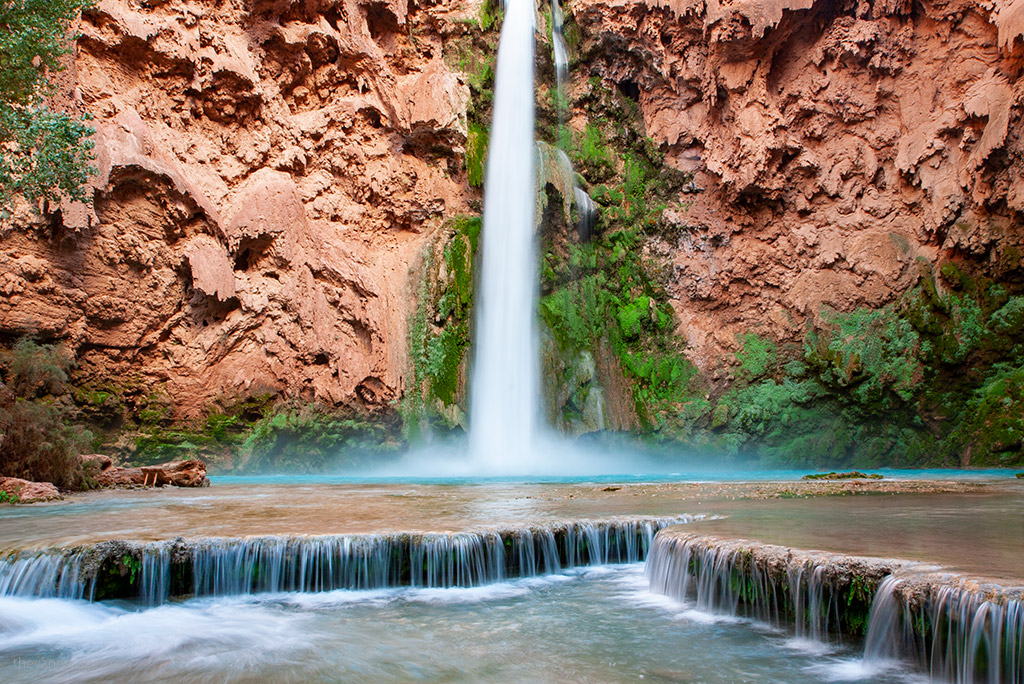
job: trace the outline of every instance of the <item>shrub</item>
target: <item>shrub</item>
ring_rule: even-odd
[[[79,489],[87,487],[86,476],[78,455],[88,447],[91,436],[84,428],[71,423],[73,408],[66,391],[67,372],[73,364],[72,358],[61,348],[50,345],[40,345],[24,338],[10,350],[0,355],[0,365],[3,369],[3,381],[0,385],[0,471],[3,475],[37,481],[48,481],[63,489]]]
[[[361,464],[361,458],[396,449],[397,445],[389,441],[386,427],[382,425],[323,413],[310,405],[292,405],[283,407],[254,424],[242,446],[242,451],[247,457],[244,469],[258,472],[321,472],[333,466],[349,466]]]

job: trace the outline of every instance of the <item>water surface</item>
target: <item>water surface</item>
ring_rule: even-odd
[[[541,524],[560,520],[603,519],[620,516],[720,515],[728,519],[703,523],[694,530],[730,537],[744,537],[796,547],[929,561],[974,574],[1019,580],[1024,561],[1024,481],[987,474],[979,493],[909,494],[757,499],[779,489],[764,478],[738,482],[566,479],[547,482],[526,482],[495,479],[446,483],[353,481],[341,478],[219,478],[209,489],[114,490],[74,496],[68,503],[0,508],[0,550],[63,546],[114,539],[159,540],[176,538],[407,532],[453,532]]]
[[[868,673],[859,666],[859,643],[840,647],[798,642],[756,623],[698,613],[689,606],[649,593],[640,565],[599,567],[579,572],[468,589],[413,589],[192,600],[145,610],[131,605],[0,598],[0,682],[122,682],[179,681],[375,682],[392,681],[511,682],[621,682],[642,680],[660,682],[818,682],[826,679],[870,677],[873,682],[909,681],[902,672]]]

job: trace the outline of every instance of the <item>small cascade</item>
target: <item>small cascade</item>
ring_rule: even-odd
[[[867,624],[863,661],[871,669],[883,669],[897,662],[913,663],[936,680],[964,684],[1024,684],[1024,590],[979,583],[935,572],[933,567],[917,563],[807,551],[746,541],[698,537],[679,532],[662,532],[655,537],[645,570],[652,591],[695,603],[699,611],[747,617],[779,627],[791,628],[797,637],[825,641],[861,634]]]
[[[842,585],[827,578],[824,566],[810,559],[781,566],[762,562],[746,547],[736,543],[712,544],[703,539],[660,535],[655,540],[645,571],[652,591],[680,600],[694,601],[697,610],[708,613],[748,617],[777,627],[792,626],[798,637],[825,640],[830,636],[841,634],[840,603]]]
[[[564,23],[564,14],[559,0],[551,0],[552,16],[552,37],[554,61],[558,91],[560,98],[564,95],[568,78],[568,51],[563,29]]]
[[[558,100],[558,109],[560,125],[564,126],[564,105],[567,101],[568,69],[568,53],[563,31],[564,14],[559,0],[551,0],[552,16],[552,38]],[[576,228],[581,239],[588,240],[592,238],[597,216],[597,205],[581,185],[570,160],[564,150],[558,149],[559,159],[565,173],[573,182],[573,196],[571,200],[576,208],[577,214]]]
[[[597,208],[596,204],[586,191],[582,189],[578,184],[574,189],[574,196],[578,214],[577,229],[578,233],[583,240],[589,240],[593,235],[595,225],[597,216]]]
[[[928,583],[919,578],[902,578],[892,575],[882,583],[875,595],[871,610],[864,654],[865,663],[881,665],[896,660],[916,662],[936,680],[955,683],[1024,684],[1024,604],[1019,593],[1010,597],[1000,590],[975,587],[967,589],[956,586]]]
[[[551,574],[583,566],[639,562],[645,559],[655,534],[666,526],[693,521],[691,516],[567,522],[538,526],[477,532],[181,540],[142,543],[108,542],[82,548],[18,554],[0,560],[0,596],[45,597],[97,600],[112,598],[135,598],[147,605],[158,605],[175,596],[223,596],[281,592],[320,592],[344,589],[377,589],[405,586],[432,588],[477,586],[513,578]]]

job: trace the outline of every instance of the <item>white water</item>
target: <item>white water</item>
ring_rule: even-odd
[[[614,567],[599,567],[472,588],[341,591],[318,594],[287,593],[192,599],[151,608],[131,604],[0,597],[0,682],[263,682],[577,682],[785,682],[810,684],[822,680],[811,670],[822,659],[778,648],[777,639],[741,623],[703,623],[676,616],[679,608],[661,607],[645,588],[639,564]],[[898,682],[884,676],[871,682]]]
[[[552,39],[558,91],[561,96],[565,93],[565,86],[568,76],[568,52],[563,30],[564,16],[559,0],[552,0]]]
[[[496,74],[494,110],[487,166],[479,293],[476,306],[475,359],[471,388],[470,423],[470,455],[476,470],[491,474],[519,474],[533,470],[527,465],[534,452],[540,417],[539,346],[535,309],[537,282],[534,229],[535,164],[534,153],[534,5],[528,0],[508,0],[499,46]]]

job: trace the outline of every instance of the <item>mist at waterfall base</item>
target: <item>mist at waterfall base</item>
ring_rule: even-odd
[[[415,449],[399,462],[380,469],[377,474],[421,477],[574,475],[636,473],[649,467],[637,453],[598,453],[573,444],[544,429],[541,414],[541,393],[537,312],[538,279],[534,211],[536,172],[534,136],[534,85],[535,12],[533,3],[525,0],[507,1],[497,57],[493,116],[487,164],[481,258],[471,374],[468,445],[457,440]],[[564,79],[565,59],[560,60],[560,84]]]
[[[479,479],[484,478],[533,479],[539,478],[580,479],[597,477],[682,476],[704,479],[733,479],[731,475],[750,474],[750,468],[738,465],[732,468],[722,463],[709,463],[706,457],[677,454],[675,458],[667,459],[662,455],[633,446],[624,440],[585,438],[573,440],[540,427],[527,445],[510,451],[503,442],[476,441],[466,436],[439,438],[434,442],[412,448],[399,459],[361,470],[346,472],[363,477],[436,479],[451,478]]]

